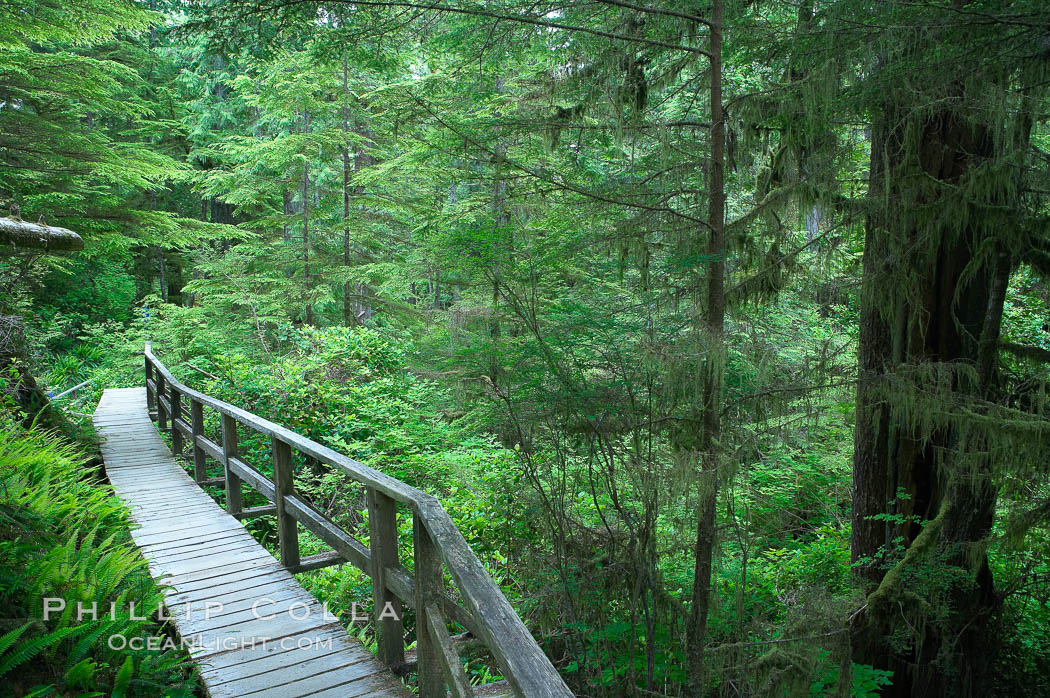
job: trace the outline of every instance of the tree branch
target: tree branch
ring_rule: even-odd
[[[1025,358],[1046,363],[1050,363],[1050,350],[1031,345],[1027,345],[1005,342],[1000,342],[1000,348],[1020,358]]]
[[[397,7],[445,12],[482,17],[574,32],[579,32],[616,40],[666,48],[711,57],[710,52],[701,48],[641,37],[637,37],[585,27],[571,25],[524,15],[503,14],[478,7],[467,7],[436,3],[399,1],[395,0],[335,0],[340,4],[369,7]],[[313,0],[275,0],[267,3],[258,2],[250,14],[279,10],[283,8],[313,2]],[[618,2],[621,6],[642,9],[638,6],[633,6]]]

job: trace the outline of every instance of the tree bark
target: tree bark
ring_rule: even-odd
[[[355,296],[354,305],[354,317],[356,322],[360,324],[367,324],[372,318],[373,309],[367,300],[370,290],[368,284],[364,282],[354,283],[353,291]],[[365,145],[361,144],[357,147],[354,158],[354,172],[356,173],[376,163],[376,158],[367,150]],[[357,125],[358,134],[368,140],[372,139],[372,132],[366,121],[361,121]],[[359,185],[352,190],[355,197],[362,197],[365,192],[363,185]],[[364,208],[362,203],[358,203],[358,210],[363,212]]]
[[[200,218],[202,222],[207,222],[208,218],[208,200],[202,197],[201,202]],[[197,264],[197,259],[193,259],[192,279],[195,281],[201,278],[200,270]],[[196,293],[189,293],[187,297],[187,307],[192,308],[196,305]]]
[[[507,231],[510,220],[507,204],[507,184],[503,172],[507,150],[507,143],[502,138],[497,141],[493,151],[494,177],[492,207],[495,230],[493,235],[491,272],[492,292],[492,301],[491,316],[489,320],[489,334],[492,342],[488,376],[494,386],[500,386],[502,379],[502,368],[499,363],[499,342],[502,332],[499,316],[499,304],[502,273],[503,236]],[[505,90],[505,84],[502,77],[497,77],[494,89],[497,94],[502,94]],[[493,113],[498,120],[502,114],[502,110],[496,108]]]
[[[864,612],[855,615],[852,635],[853,661],[894,671],[893,684],[882,695],[967,696],[981,692],[992,662],[975,659],[994,656],[992,621],[999,604],[985,553],[972,554],[991,531],[996,495],[988,462],[969,463],[966,477],[959,475],[960,457],[983,452],[979,436],[962,434],[948,422],[931,433],[908,421],[892,391],[907,383],[910,368],[935,366],[976,366],[979,377],[976,382],[960,377],[953,378],[953,395],[991,397],[1005,289],[1011,265],[1003,253],[977,257],[987,235],[976,206],[956,229],[950,228],[952,197],[974,165],[995,156],[991,129],[947,108],[933,115],[908,110],[909,105],[888,99],[873,121],[869,194],[873,207],[866,223],[860,314],[859,365],[853,475],[852,558],[859,581],[875,589]],[[935,538],[922,537],[922,552],[937,550],[940,562],[968,572],[973,584],[956,583],[947,588],[947,618],[926,624],[908,648],[892,647],[887,640],[905,615],[917,610],[914,591],[885,587],[886,579],[903,574],[902,565],[921,563],[912,550],[933,518],[939,521]],[[878,555],[899,544],[906,550],[903,560],[887,573]],[[943,212],[932,220],[915,215],[920,208]],[[920,191],[916,181],[940,183]],[[900,592],[889,604],[883,595]]]
[[[371,320],[372,309],[365,299],[368,294],[368,286],[364,283],[354,283],[348,280],[344,284],[344,325],[364,324]],[[362,197],[365,188],[361,185],[351,188],[350,184],[351,174],[349,149],[345,145],[343,149],[344,188],[344,245],[343,256],[344,266],[349,270],[353,261],[352,239],[350,233],[349,217],[351,197]],[[376,160],[369,152],[364,143],[360,143],[355,149],[353,160],[353,174],[375,164]],[[355,126],[356,133],[369,141],[373,135],[367,122],[363,117]],[[342,116],[344,132],[350,132],[348,104],[344,101]],[[344,57],[343,72],[344,100],[348,99],[348,65]],[[363,209],[359,203],[359,210]]]
[[[159,270],[159,288],[161,297],[164,302],[168,302],[168,293],[165,269],[165,259],[163,249],[160,244],[156,244],[156,251]]]
[[[712,563],[715,544],[715,526],[721,446],[721,397],[725,359],[724,336],[725,310],[725,239],[724,222],[725,210],[724,165],[725,124],[722,100],[722,56],[723,0],[713,0],[710,29],[710,71],[711,147],[709,165],[710,182],[708,224],[710,234],[708,248],[707,310],[704,330],[707,347],[702,390],[704,405],[700,451],[702,460],[699,491],[700,499],[697,519],[691,613],[687,636],[688,666],[688,689],[691,696],[703,695],[706,678],[703,652],[710,605]]]
[[[303,227],[302,249],[303,253],[303,276],[304,292],[306,299],[304,313],[306,325],[313,325],[312,304],[310,300],[311,281],[310,266],[309,217],[310,203],[309,199],[310,169],[309,159],[305,159],[303,171],[302,182],[302,193],[303,209],[302,213]],[[304,111],[303,115],[304,127],[304,133],[309,133],[310,126],[308,113]]]
[[[343,220],[344,224],[343,249],[343,263],[348,273],[351,266],[351,241],[349,220],[350,206],[350,184],[351,172],[349,148],[345,142],[342,149],[343,179]],[[342,125],[344,134],[349,134],[348,83],[348,63],[345,53],[343,57],[342,76],[343,102],[342,107]],[[344,326],[349,327],[356,324],[356,318],[353,308],[352,283],[349,279],[344,282],[343,314]]]
[[[49,251],[73,251],[83,249],[84,245],[83,239],[76,233],[65,228],[51,226],[41,223],[29,223],[18,218],[0,217],[0,244],[12,245],[18,247],[24,247]]]
[[[3,392],[11,397],[24,415],[22,425],[27,428],[34,425],[46,429],[53,429],[70,435],[73,430],[60,411],[51,406],[49,396],[37,383],[28,368],[28,356],[24,334],[24,323],[21,317],[0,315],[0,376],[3,380]]]

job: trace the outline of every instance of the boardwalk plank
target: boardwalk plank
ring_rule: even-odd
[[[113,491],[130,507],[133,539],[145,556],[150,572],[163,588],[166,606],[180,635],[189,642],[206,688],[212,697],[293,698],[300,696],[408,696],[398,678],[356,640],[351,639],[341,624],[325,614],[321,605],[231,516],[204,492],[174,459],[147,414],[144,389],[106,389],[92,420],[102,440],[101,450]]]
[[[234,696],[248,696],[278,689],[293,690],[310,690],[315,684],[323,684],[326,688],[341,682],[348,682],[366,677],[375,673],[375,668],[369,658],[362,656],[350,661],[343,653],[316,656],[289,667],[278,668],[268,672],[219,685],[217,689]]]

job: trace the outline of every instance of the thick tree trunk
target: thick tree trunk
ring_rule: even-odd
[[[997,345],[1009,262],[1001,254],[977,258],[988,231],[980,223],[981,210],[953,211],[948,199],[975,163],[994,155],[990,131],[949,110],[923,118],[890,103],[874,122],[869,198],[874,206],[866,225],[859,341],[859,378],[855,434],[852,556],[859,579],[875,590],[864,612],[855,617],[852,642],[855,661],[894,671],[893,686],[883,695],[966,696],[978,692],[991,663],[974,659],[992,656],[991,621],[999,605],[985,554],[975,552],[991,530],[996,495],[986,463],[971,461],[983,449],[977,437],[961,433],[948,422],[929,433],[905,416],[910,370],[917,367],[980,366],[976,383],[957,373],[951,390],[961,397],[990,396],[995,357],[987,353]],[[922,613],[915,597],[934,590],[904,589],[909,565],[928,563],[933,550],[941,554],[940,562],[970,573],[947,588],[945,618],[911,626],[921,628],[906,648],[891,646],[888,639],[905,617]],[[970,454],[966,478],[959,474],[961,454]],[[921,180],[943,184],[916,191]],[[889,574],[880,555],[888,549],[891,568]],[[911,551],[901,563],[897,545]],[[922,207],[935,214],[919,216]],[[950,220],[964,221],[952,229]]]
[[[211,216],[211,222],[215,223],[234,224],[233,205],[213,198],[210,200]]]

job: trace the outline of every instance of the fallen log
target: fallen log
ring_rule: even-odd
[[[68,229],[39,223],[32,223],[13,217],[0,217],[0,244],[4,244],[53,251],[81,250],[84,246],[83,239],[76,233]]]

